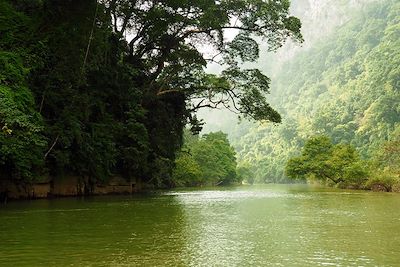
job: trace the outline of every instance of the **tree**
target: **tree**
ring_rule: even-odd
[[[189,153],[181,152],[175,161],[175,167],[173,173],[173,182],[175,186],[195,186],[203,184],[201,178],[202,173],[199,165],[193,157]]]
[[[297,179],[312,175],[321,179],[335,179],[331,176],[327,161],[331,155],[332,149],[332,144],[330,139],[326,136],[316,136],[309,139],[305,144],[302,150],[302,153],[300,157],[291,158],[288,162],[286,169],[286,173],[288,177]],[[334,180],[335,183],[339,182]]]
[[[201,168],[203,180],[212,184],[228,184],[236,182],[236,161],[235,152],[233,148],[230,144],[225,133],[219,132],[215,132],[204,135],[198,145],[193,148],[193,154],[195,159],[199,164]]]
[[[266,101],[265,94],[269,92],[269,79],[257,69],[242,69],[241,63],[257,60],[259,50],[256,38],[267,42],[271,51],[283,44],[288,37],[301,42],[300,25],[299,20],[289,15],[289,1],[265,1],[261,0],[241,1],[195,1],[191,0],[165,1],[153,0],[147,1],[105,0],[99,2],[105,9],[105,15],[111,18],[113,35],[118,41],[125,42],[127,49],[121,53],[123,64],[136,70],[135,83],[142,93],[141,107],[147,110],[145,124],[149,134],[149,172],[144,175],[154,182],[151,172],[161,166],[171,166],[167,164],[153,164],[167,159],[173,162],[177,151],[182,143],[182,131],[188,120],[192,125],[192,129],[198,132],[200,123],[193,113],[204,106],[214,108],[223,106],[245,116],[258,120],[280,121],[280,116]],[[206,74],[205,67],[207,63],[217,63],[226,68],[220,75]],[[231,41],[226,38],[226,30],[237,30],[237,36]],[[170,177],[170,170],[166,167],[164,177]]]
[[[286,175],[293,179],[302,179],[313,178],[324,181],[332,182],[335,184],[342,183],[359,186],[365,182],[368,176],[357,152],[353,147],[347,144],[341,144],[333,145],[329,137],[325,136],[316,136],[307,140],[302,150],[301,156],[292,158],[288,162],[286,166]]]
[[[241,178],[237,176],[236,169],[236,160],[234,148],[228,142],[227,135],[221,132],[216,132],[204,135],[199,139],[191,138],[190,134],[186,133],[185,138],[187,140],[182,150],[175,161],[175,168],[173,174],[173,180],[175,184],[188,186],[199,185],[210,185],[231,184],[239,182]]]
[[[126,62],[143,70],[140,79],[142,87],[148,95],[161,97],[167,94],[183,95],[188,107],[188,118],[192,118],[191,113],[202,107],[217,107],[221,105],[234,110],[245,116],[260,120],[280,121],[280,115],[266,102],[265,93],[269,93],[269,80],[259,69],[241,69],[239,62],[254,61],[258,58],[259,50],[255,37],[269,43],[269,49],[274,50],[281,46],[288,37],[301,42],[300,21],[296,18],[289,15],[290,1],[267,1],[259,0],[241,1],[188,0],[166,1],[153,0],[149,1],[104,0],[100,2],[105,5],[107,14],[112,18],[114,33],[121,38],[128,34],[127,43],[129,49],[126,56]],[[225,70],[219,75],[206,74],[204,70],[205,64],[214,62],[226,66]],[[235,30],[238,34],[229,42],[226,37],[227,30]],[[206,44],[209,53],[202,53]]]
[[[349,185],[359,186],[363,184],[368,178],[368,174],[364,165],[360,159],[360,157],[358,153],[352,145],[346,144],[338,144],[333,147],[330,158],[327,161],[328,169],[329,167],[331,173],[331,177],[337,177],[335,183],[340,182],[345,183]]]
[[[378,167],[398,178],[400,178],[400,126],[396,126],[398,127],[392,132],[390,140],[386,141],[378,151],[375,157],[375,161],[377,162]]]
[[[237,176],[239,180],[244,181],[245,181],[250,184],[254,184],[255,180],[255,175],[251,168],[250,164],[248,164],[244,163],[237,167]]]

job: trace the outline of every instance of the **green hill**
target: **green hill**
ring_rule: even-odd
[[[390,139],[395,128],[399,126],[400,118],[400,4],[396,1],[384,1],[380,3],[370,4],[367,8],[360,10],[356,17],[332,33],[328,40],[315,45],[305,52],[297,54],[290,62],[286,63],[272,81],[272,101],[285,119],[281,125],[261,124],[250,127],[247,133],[233,142],[238,152],[239,165],[251,166],[257,182],[285,182],[284,167],[289,158],[298,154],[306,139],[313,135],[324,134],[332,138],[334,143],[349,143],[355,146],[364,159],[370,159],[384,142]]]

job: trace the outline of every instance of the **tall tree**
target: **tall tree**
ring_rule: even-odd
[[[240,62],[252,62],[258,58],[259,50],[257,39],[267,42],[271,51],[281,46],[289,36],[301,42],[300,21],[296,18],[289,15],[290,0],[276,1],[252,0],[251,1],[177,0],[172,1],[148,0],[131,1],[123,0],[102,0],[113,21],[113,31],[121,38],[126,38],[129,49],[126,61],[133,65],[138,66],[144,70],[141,79],[143,88],[147,94],[160,97],[171,93],[182,95],[187,102],[189,113],[203,107],[216,107],[223,105],[244,115],[259,120],[280,121],[280,115],[266,102],[265,93],[269,93],[269,80],[259,69],[241,69]],[[220,75],[205,74],[204,68],[207,63],[217,63],[226,68]],[[236,35],[233,41],[226,37],[228,31],[234,31]]]
[[[170,168],[176,150],[180,147],[183,126],[189,121],[194,131],[199,131],[199,122],[193,113],[203,107],[215,108],[223,106],[244,116],[259,120],[267,120],[280,123],[280,115],[267,103],[266,95],[269,91],[269,79],[259,69],[244,69],[242,63],[256,61],[259,55],[259,48],[256,40],[267,42],[270,50],[275,50],[289,38],[302,42],[300,31],[301,24],[298,19],[289,15],[290,1],[268,1],[260,0],[242,1],[184,0],[165,1],[154,0],[150,1],[102,0],[107,15],[111,18],[114,34],[120,40],[125,40],[127,49],[123,54],[124,63],[138,70],[135,80],[143,95],[142,105],[147,111],[145,123],[149,132],[151,169],[160,175],[152,176],[151,181],[159,181],[172,176],[171,172],[164,172]],[[207,63],[217,63],[225,68],[220,75],[206,74],[205,69]],[[231,41],[226,35],[232,31],[237,35]]]

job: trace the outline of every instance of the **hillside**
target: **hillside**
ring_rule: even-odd
[[[361,9],[355,18],[346,23],[328,37],[328,40],[314,45],[305,52],[299,53],[289,62],[283,65],[281,70],[272,81],[272,102],[282,115],[284,119],[281,125],[259,124],[251,127],[245,135],[233,142],[238,152],[239,164],[251,167],[258,181],[285,182],[284,167],[288,158],[299,153],[301,147],[306,139],[315,134],[325,134],[331,137],[335,143],[345,142],[354,145],[365,159],[371,158],[382,143],[390,139],[400,120],[400,106],[398,100],[400,96],[400,30],[400,4],[395,1],[384,1],[386,2],[372,4],[367,8]]]

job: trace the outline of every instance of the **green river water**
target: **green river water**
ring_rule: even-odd
[[[0,208],[0,266],[234,266],[400,266],[400,194],[336,190],[294,185],[267,185],[263,186],[243,186],[237,187],[171,191],[145,195],[102,197],[79,199],[71,198],[12,202]]]

